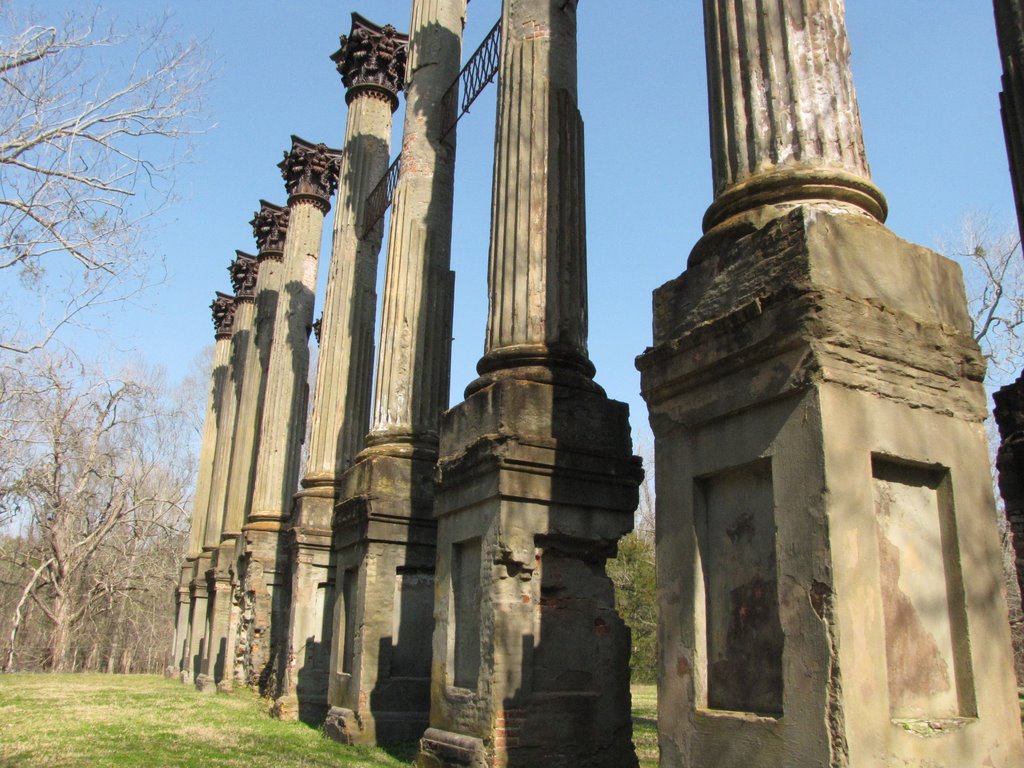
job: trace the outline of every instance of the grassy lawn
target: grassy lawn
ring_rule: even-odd
[[[321,736],[320,732],[302,724],[275,721],[267,716],[267,703],[245,690],[228,695],[202,696],[189,686],[155,676],[117,676],[90,674],[48,675],[22,675],[0,676],[0,763],[4,768],[126,766],[143,766],[147,768],[224,767],[283,768],[292,766],[362,768],[409,765],[409,760],[393,756],[382,750],[341,746]]]
[[[632,685],[633,739],[642,768],[658,768],[657,709],[657,696],[656,685]]]
[[[267,703],[245,689],[228,695],[202,696],[189,686],[155,676],[14,674],[0,676],[0,766],[6,768],[78,768],[102,766],[143,766],[147,768],[217,768],[224,767],[267,768],[330,767],[335,768],[408,767],[411,762],[415,745],[389,750],[341,746],[323,737],[319,731],[300,723],[275,721],[267,716]],[[635,739],[642,768],[657,768],[656,688],[652,685],[633,688]]]

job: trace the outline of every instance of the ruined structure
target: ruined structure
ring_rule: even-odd
[[[433,469],[437,456],[437,421],[448,400],[454,274],[449,270],[455,154],[454,134],[444,135],[444,124],[452,120],[456,106],[442,98],[459,73],[465,0],[413,0],[400,175],[394,193],[386,268],[376,382],[370,430],[364,448],[344,475],[334,524],[339,592],[333,649],[328,734],[345,742],[382,743],[417,739],[426,727],[429,709],[430,635],[434,595]]]
[[[239,630],[250,647],[249,674],[257,679],[262,693],[273,696],[286,662],[288,609],[291,576],[283,532],[291,514],[292,498],[299,479],[300,448],[305,435],[309,341],[313,319],[313,303],[323,222],[338,182],[339,153],[321,144],[313,145],[293,135],[291,149],[280,164],[288,195],[288,225],[283,244],[281,280],[265,376],[265,390],[253,476],[252,500],[242,530],[243,543],[240,564],[240,587],[250,610]]]
[[[631,737],[628,679],[629,635],[615,611],[612,585],[605,573],[605,559],[614,556],[617,540],[631,529],[640,477],[639,460],[632,456],[626,406],[608,399],[593,380],[594,368],[587,356],[587,308],[582,126],[576,95],[576,2],[560,0],[505,0],[503,11],[489,278],[489,314],[485,352],[465,400],[442,416],[436,506],[438,529],[430,719],[418,760],[420,766],[636,766]]]
[[[218,334],[190,550],[179,579],[175,653],[181,675],[206,691],[243,681],[276,698],[275,714],[323,724],[328,735],[353,744],[420,739],[420,768],[515,766],[635,767],[629,704],[629,633],[617,614],[605,564],[632,525],[642,471],[631,447],[627,409],[598,387],[588,352],[583,129],[576,84],[576,0],[503,0],[501,21],[459,73],[466,0],[413,0],[409,38],[357,15],[334,60],[348,92],[344,153],[295,138],[281,166],[289,196],[287,210],[264,202],[253,222],[260,255],[239,255],[231,269],[236,295],[215,301]],[[655,291],[653,345],[637,360],[656,438],[660,623],[659,730],[663,766],[983,766],[1023,765],[984,436],[984,364],[971,332],[959,269],[935,253],[901,240],[885,228],[886,201],[869,174],[851,74],[842,0],[765,5],[751,0],[705,0],[714,197],[684,274]],[[453,291],[450,262],[456,121],[499,71],[485,351],[463,401],[447,412]],[[319,241],[334,185],[339,188],[308,452],[297,495]],[[375,296],[383,212],[393,199],[372,408]],[[1000,466],[1024,457],[1020,400],[1004,394],[997,414],[1009,427]],[[387,168],[392,118],[403,85],[407,96],[401,156]],[[1004,95],[1008,126],[1018,108]]]
[[[884,227],[885,201],[869,177],[851,76],[842,0],[766,5],[747,0],[704,0],[715,199],[704,218],[705,234],[690,254],[685,273],[654,293],[654,346],[637,360],[656,438],[658,559],[660,616],[659,729],[662,766],[898,765],[1015,767],[1023,761],[984,434],[983,361],[972,337],[959,269],[950,260],[899,239]]]
[[[290,552],[292,567],[288,663],[276,710],[279,717],[295,715],[309,722],[322,723],[326,714],[336,593],[332,521],[342,476],[363,444],[369,425],[378,260],[383,234],[381,223],[366,227],[367,197],[388,168],[392,120],[405,72],[407,38],[389,25],[380,27],[353,13],[351,34],[341,37],[341,47],[332,57],[347,89],[348,111],[324,310],[317,334],[320,348],[306,466],[290,532]]]
[[[1020,232],[1024,233],[1024,8],[1019,0],[994,0],[997,36],[1003,68],[1002,87],[1000,102],[1010,171]],[[1021,606],[1024,610],[1024,373],[1018,380],[996,392],[994,414],[1001,438],[997,461],[1000,492],[1003,498],[1013,543],[1017,579],[1022,598]]]
[[[259,263],[255,257],[236,250],[236,258],[228,268],[235,292],[235,316],[232,337],[227,403],[221,415],[213,473],[210,504],[208,511],[207,541],[211,551],[211,563],[206,575],[209,598],[202,674],[196,681],[200,690],[208,692],[231,685],[230,671],[235,656],[231,620],[237,618],[237,611],[233,611],[232,580],[237,530],[231,529],[225,514],[233,444],[244,375],[255,328],[255,303],[258,279]]]
[[[236,332],[232,340],[230,387],[234,402],[230,420],[221,432],[213,474],[217,491],[207,513],[207,519],[216,518],[217,538],[210,538],[211,558],[205,577],[210,598],[207,609],[204,651],[200,658],[201,675],[196,678],[197,687],[204,692],[230,688],[234,681],[245,682],[236,669],[235,663],[239,655],[236,637],[239,615],[237,592],[237,565],[239,536],[244,509],[237,497],[240,492],[247,503],[250,484],[237,476],[251,473],[251,452],[255,450],[257,431],[248,427],[256,420],[262,401],[265,365],[269,352],[269,341],[282,273],[279,268],[284,229],[287,223],[287,210],[261,200],[261,207],[252,221],[259,251],[256,258],[240,253],[229,269],[239,300],[236,315]]]
[[[192,682],[202,671],[208,598],[206,574],[210,564],[210,549],[205,546],[209,517],[208,513],[219,428],[223,422],[220,416],[230,398],[229,376],[231,341],[235,315],[236,302],[234,297],[217,292],[211,308],[215,330],[214,356],[200,454],[200,462],[194,501],[195,512],[191,529],[188,554],[181,569],[177,595],[177,616],[174,646],[175,659],[183,682]]]

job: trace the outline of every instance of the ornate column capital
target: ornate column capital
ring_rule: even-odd
[[[255,290],[259,267],[259,262],[255,256],[236,249],[236,257],[231,263],[228,268],[231,282],[234,289],[236,302],[247,301],[253,301],[255,297]]]
[[[340,39],[341,48],[330,56],[347,87],[346,102],[350,103],[357,96],[362,94],[383,99],[390,104],[393,112],[398,106],[397,93],[403,89],[408,51],[408,35],[401,34],[391,25],[378,26],[357,13],[352,13],[352,28],[348,36],[342,35]]]
[[[289,196],[288,202],[289,206],[301,201],[310,202],[326,214],[330,207],[330,198],[337,188],[342,150],[332,149],[321,143],[315,145],[297,136],[292,135],[292,150],[284,152],[284,159],[277,165],[281,170]]]
[[[264,200],[260,200],[260,209],[254,213],[254,218],[250,221],[258,249],[258,261],[270,258],[281,261],[283,257],[283,251],[289,216],[289,212],[287,208],[270,203]]]
[[[232,334],[236,305],[236,297],[220,292],[216,292],[215,297],[210,307],[215,328],[215,340],[220,340],[230,338]]]

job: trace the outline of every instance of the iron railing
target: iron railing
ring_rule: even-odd
[[[469,111],[470,107],[497,75],[500,61],[501,33],[501,20],[499,19],[480,45],[469,59],[458,76],[442,97],[444,119],[440,139],[444,139],[454,128],[463,115]],[[364,216],[363,237],[367,235],[382,218],[392,203],[394,194],[401,172],[401,153],[367,197]],[[462,95],[461,103],[458,98],[461,89]]]
[[[366,237],[373,228],[383,217],[385,213],[392,203],[395,190],[399,179],[401,166],[401,154],[399,154],[366,199],[363,231],[362,236]]]
[[[467,62],[458,76],[443,96],[443,112],[446,122],[442,127],[441,138],[445,138],[455,126],[461,117],[469,111],[471,105],[494,79],[498,72],[500,60],[501,36],[501,20],[499,19]],[[460,89],[463,94],[459,104]]]

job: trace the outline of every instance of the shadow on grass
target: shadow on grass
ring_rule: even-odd
[[[418,749],[418,741],[413,741],[409,742],[401,742],[389,745],[381,745],[379,748],[395,759],[410,763],[414,762]]]

